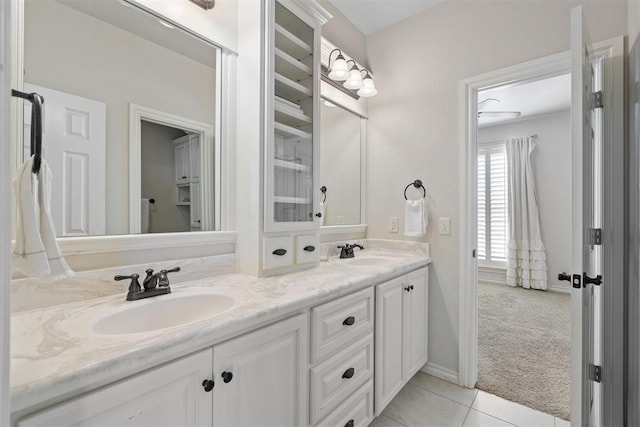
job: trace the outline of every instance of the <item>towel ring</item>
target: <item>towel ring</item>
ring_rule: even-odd
[[[322,186],[320,189],[320,190],[323,195],[322,203],[326,202],[327,193],[327,189],[326,186]]]
[[[416,188],[422,188],[423,192],[423,198],[427,197],[426,196],[426,190],[422,183],[422,181],[418,179],[411,183],[406,186],[404,190],[404,196],[405,200],[408,200],[407,195],[407,191],[412,185]]]

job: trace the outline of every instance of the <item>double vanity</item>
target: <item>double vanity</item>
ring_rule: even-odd
[[[265,279],[241,274],[218,275],[172,285],[171,294],[127,302],[124,293],[14,313],[12,320],[12,423],[17,426],[86,425],[208,425],[223,426],[272,425],[367,426],[427,360],[428,245],[365,240],[365,249],[351,258],[341,259],[324,245],[326,260],[310,270]],[[189,260],[182,262],[183,272],[189,269]]]

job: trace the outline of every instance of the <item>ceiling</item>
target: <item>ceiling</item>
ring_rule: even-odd
[[[420,12],[439,3],[444,0],[329,0],[332,4],[366,35],[368,35]]]
[[[519,111],[523,114],[518,118],[478,118],[478,126],[484,127],[502,124],[509,121],[518,120],[569,109],[571,105],[571,78],[570,73],[523,84],[501,86],[494,89],[485,90],[478,93],[478,111]],[[500,101],[481,102],[490,98],[494,98]]]

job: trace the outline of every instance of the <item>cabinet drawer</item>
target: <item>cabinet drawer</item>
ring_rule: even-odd
[[[331,354],[335,354],[349,345],[359,338],[367,335],[373,331],[374,307],[374,288],[369,288],[313,308],[311,312],[312,320],[312,362],[316,363]]]
[[[311,424],[315,424],[330,413],[355,392],[359,388],[373,377],[373,334],[365,337],[341,353],[318,366],[310,370],[310,399],[311,405],[310,418]]]
[[[373,417],[373,382],[370,380],[354,394],[350,397],[331,414],[316,426],[318,427],[364,427],[368,426]]]
[[[318,233],[311,235],[302,235],[296,237],[296,263],[300,264],[319,261],[320,255],[320,241]]]
[[[282,237],[264,238],[263,269],[270,269],[287,266],[293,264],[293,238],[288,236],[286,237]]]

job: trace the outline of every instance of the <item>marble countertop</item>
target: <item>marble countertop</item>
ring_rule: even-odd
[[[383,256],[388,258],[372,265],[357,265],[334,257],[309,270],[275,277],[261,278],[240,274],[230,274],[201,279],[172,286],[173,294],[128,303],[122,294],[63,304],[16,313],[12,315],[11,360],[11,382],[12,412],[27,413],[121,379],[141,371],[213,345],[272,321],[284,318],[313,306],[384,281],[429,264],[432,259],[420,252],[371,248],[365,256]],[[231,287],[240,303],[221,314],[194,323],[153,331],[116,335],[98,334],[91,328],[96,321],[120,309],[140,303],[151,303],[158,298],[170,298],[175,295],[204,292]]]

